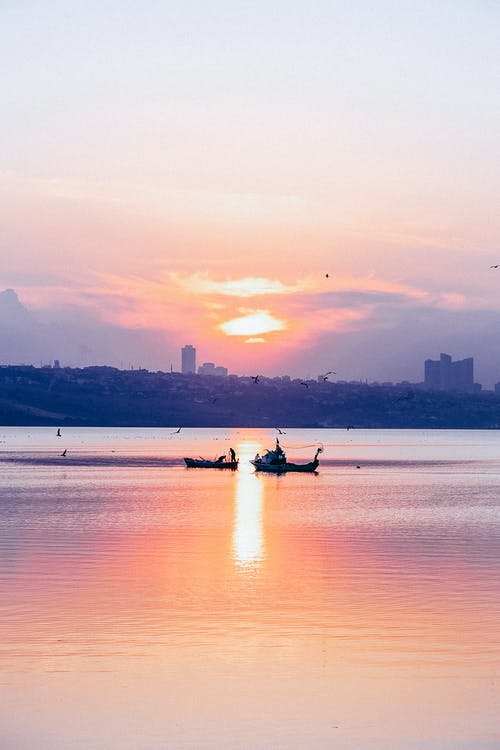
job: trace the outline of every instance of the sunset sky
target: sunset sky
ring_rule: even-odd
[[[500,262],[500,164],[499,5],[493,0],[388,1],[248,2],[54,1],[1,2],[0,290],[14,288],[22,304],[45,326],[65,326],[65,336],[55,337],[42,354],[76,365],[79,355],[64,348],[69,339],[86,353],[87,363],[134,363],[154,369],[179,366],[179,346],[190,342],[198,348],[198,361],[215,361],[238,373],[312,375],[334,368],[341,379],[421,380],[423,359],[447,351],[454,357],[476,356],[476,379],[488,385],[500,380],[500,269],[489,269]],[[0,364],[16,355],[4,344]]]

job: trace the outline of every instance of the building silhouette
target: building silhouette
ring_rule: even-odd
[[[451,356],[441,352],[439,360],[435,360],[427,359],[424,364],[424,386],[430,390],[455,391],[471,393],[475,391],[473,368],[473,358],[471,357],[453,362]]]
[[[185,345],[181,350],[181,370],[183,374],[196,373],[196,349],[191,345]]]
[[[227,368],[220,366],[215,366],[215,364],[211,362],[206,362],[208,363],[204,363],[198,367],[198,375],[207,375],[223,377],[227,376],[228,372]]]

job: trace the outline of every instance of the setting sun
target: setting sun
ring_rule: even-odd
[[[219,328],[227,335],[232,336],[254,336],[275,331],[284,330],[286,326],[285,322],[274,317],[267,310],[259,310],[237,318],[235,318],[224,323],[220,324]]]

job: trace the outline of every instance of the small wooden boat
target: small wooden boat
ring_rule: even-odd
[[[255,467],[255,471],[273,473],[298,472],[307,472],[311,473],[316,471],[319,464],[318,455],[322,452],[322,448],[317,449],[313,460],[304,464],[299,464],[287,461],[286,455],[279,444],[278,438],[276,442],[276,447],[274,451],[266,451],[263,457],[258,456],[249,462]]]
[[[200,458],[199,459],[186,457],[184,459],[187,468],[209,468],[226,469],[235,470],[238,468],[239,460],[231,461],[211,460]]]

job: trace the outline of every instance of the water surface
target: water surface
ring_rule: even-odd
[[[247,459],[274,443],[274,430],[114,429],[63,429],[59,439],[52,428],[0,428],[0,746],[6,750],[155,750],[175,748],[394,750],[488,750],[500,747],[499,635],[500,609],[500,436],[495,432],[326,430],[289,430],[280,438],[291,460],[310,460],[317,444],[326,447],[317,475],[256,476]],[[185,469],[183,455],[213,457],[227,451],[233,445],[241,459],[239,472]]]

